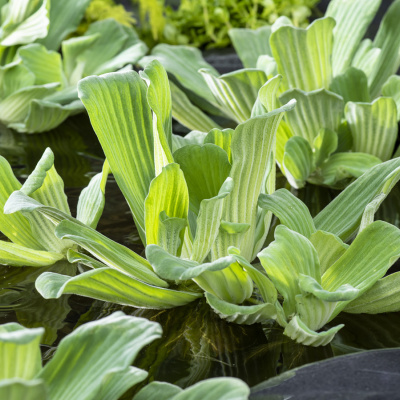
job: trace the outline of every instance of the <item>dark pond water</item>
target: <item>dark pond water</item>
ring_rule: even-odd
[[[326,347],[312,348],[299,345],[284,336],[281,328],[275,324],[267,325],[241,326],[224,322],[217,317],[202,300],[187,306],[165,311],[143,310],[120,306],[76,296],[65,296],[58,300],[45,300],[34,290],[34,280],[45,270],[56,270],[60,272],[70,269],[71,265],[59,264],[49,268],[20,268],[0,267],[0,323],[16,321],[28,327],[44,326],[46,330],[42,346],[44,363],[49,359],[60,340],[78,326],[86,322],[101,318],[117,310],[122,310],[127,314],[140,316],[159,322],[163,328],[163,337],[145,348],[138,356],[135,365],[149,371],[149,380],[167,381],[185,387],[205,378],[219,376],[232,376],[241,378],[251,386],[298,366],[340,355],[372,349],[400,347],[400,312],[373,316],[341,314],[330,325],[345,324],[332,343]],[[79,193],[93,175],[101,170],[104,155],[86,116],[80,116],[72,119],[48,134],[34,135],[17,134],[3,127],[0,132],[0,152],[12,165],[17,176],[22,180],[32,171],[46,147],[51,147],[55,154],[55,166],[64,180],[73,216],[75,212]],[[110,177],[106,189],[106,207],[98,228],[100,232],[140,253],[144,252],[127,205],[115,182]],[[309,186],[296,194],[307,203],[314,215],[328,203],[337,193],[326,189]],[[379,212],[378,218],[400,225],[400,192],[396,187]],[[279,179],[279,186],[285,186],[285,180]],[[132,399],[132,392],[123,397]],[[396,265],[391,269],[399,269]]]

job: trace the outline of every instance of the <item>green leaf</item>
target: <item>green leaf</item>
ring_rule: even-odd
[[[259,207],[266,209],[272,212],[280,221],[284,225],[288,228],[308,238],[310,238],[316,231],[312,217],[306,205],[286,189],[280,189],[271,194],[261,194],[258,201]]]
[[[387,194],[383,192],[382,192],[373,199],[365,208],[361,221],[359,229],[359,233],[375,220],[374,219],[375,214],[383,201],[387,196]]]
[[[137,393],[133,400],[202,400],[208,397],[217,400],[247,400],[250,394],[250,390],[244,382],[236,378],[231,378],[224,377],[220,378],[213,378],[201,381],[183,390],[177,386],[162,382],[152,382]]]
[[[380,0],[368,0],[364,1],[354,0],[332,0],[329,5],[325,15],[335,19],[336,25],[333,30],[334,40],[332,55],[332,69],[335,76],[343,73],[349,67],[361,40],[364,36],[369,25],[375,16],[381,2]]]
[[[400,178],[400,159],[394,159],[378,165],[366,171],[363,175],[350,185],[342,192],[326,207],[314,218],[314,222],[317,229],[329,232],[339,237],[343,240],[347,240],[357,228],[360,222],[365,208],[377,194],[381,192],[385,186],[388,194],[392,188]]]
[[[88,251],[108,266],[129,275],[146,283],[163,287],[168,287],[168,284],[158,277],[153,271],[149,263],[144,259],[126,247],[120,244],[115,242],[91,228],[73,221],[65,220],[58,224],[55,233],[58,238],[71,240]]]
[[[389,160],[393,154],[398,132],[396,102],[391,98],[381,97],[370,104],[349,102],[346,106],[345,111],[347,121],[353,137],[353,147],[354,151],[366,153],[374,155],[384,161]]]
[[[25,87],[34,85],[35,80],[35,76],[26,66],[21,63],[21,60],[19,60],[0,67],[0,82],[1,80],[0,96],[2,99],[7,97],[13,93]]]
[[[2,21],[0,39],[1,46],[11,46],[25,44],[34,42],[37,38],[44,38],[48,33],[49,20],[48,15],[48,0],[37,1],[31,0],[10,0],[5,8],[3,5],[2,12]]]
[[[260,322],[265,322],[272,319],[276,319],[276,309],[274,305],[269,303],[249,306],[232,304],[219,299],[215,296],[206,292],[205,296],[208,303],[211,307],[221,318],[231,322],[243,325],[251,325]]]
[[[372,287],[377,280],[383,277],[386,272],[390,267],[400,256],[400,230],[394,226],[382,221],[376,221],[368,226],[358,235],[349,248],[322,276],[322,286],[327,290],[334,291],[344,284],[349,284],[360,291],[360,295]],[[334,314],[331,319],[346,307],[348,302],[341,302],[336,305]],[[364,257],[359,257],[361,253]]]
[[[218,259],[209,263],[205,263],[201,264],[195,261],[185,260],[170,254],[160,247],[156,245],[148,245],[146,248],[146,256],[153,268],[159,276],[166,280],[179,281],[183,281],[196,278],[204,272],[207,271],[219,271],[225,269],[235,262],[233,258],[229,256]]]
[[[171,95],[167,73],[160,63],[156,59],[150,63],[140,75],[146,82],[148,86],[147,95],[147,100],[149,105],[153,112],[153,126],[154,146],[155,156],[154,154],[156,175],[160,174],[161,170],[165,165],[174,161],[171,153],[172,137],[172,114]]]
[[[320,166],[319,175],[320,173],[321,178],[316,177],[316,181],[322,178],[322,183],[329,186],[334,186],[336,185],[340,187],[342,181],[346,179],[354,177],[357,178],[373,167],[381,163],[380,159],[370,154],[350,152],[343,153],[335,153],[326,161]]]
[[[343,98],[345,104],[350,101],[355,102],[371,102],[368,86],[368,81],[367,77],[363,71],[352,67],[346,69],[344,73],[338,75],[333,79],[329,89],[333,92],[339,95]]]
[[[43,381],[35,379],[29,380],[23,380],[17,378],[13,379],[9,379],[0,381],[0,398],[10,400],[48,400],[46,387]]]
[[[280,97],[280,101],[284,103],[294,98],[297,100],[296,107],[285,115],[287,120],[295,136],[300,136],[308,140],[311,145],[322,129],[328,129],[332,131],[337,131],[342,118],[344,104],[342,98],[336,94],[323,89],[307,93],[296,89],[284,93]]]
[[[213,72],[206,69],[201,69],[200,72],[214,96],[216,103],[225,115],[238,123],[244,122],[251,117],[253,106],[257,99],[259,90],[268,79],[263,71],[255,69],[243,69],[219,76],[215,76]]]
[[[232,129],[224,129],[222,130],[218,128],[215,128],[210,130],[204,139],[204,144],[211,143],[216,145],[223,149],[227,154],[229,163],[233,162],[232,161],[231,148],[231,143],[232,137],[234,130]]]
[[[216,127],[220,126],[211,119],[199,108],[193,104],[183,90],[179,89],[179,87],[171,81],[169,81],[172,99],[172,114],[173,118],[186,127],[192,130],[197,130],[207,132]]]
[[[0,220],[1,232],[13,242],[18,245],[36,250],[46,250],[33,234],[28,219],[19,213],[9,215],[4,213],[3,210],[5,204],[10,195],[15,191],[20,189],[22,185],[19,182],[14,175],[10,165],[5,158],[0,156],[0,174],[2,183],[0,186]]]
[[[239,28],[230,29],[228,33],[236,52],[237,53],[245,68],[256,68],[259,56],[266,55],[271,55],[271,49],[269,43],[271,32],[271,26],[263,26],[257,29],[247,29]]]
[[[328,17],[316,20],[306,29],[301,29],[286,25],[279,28],[271,34],[270,43],[273,57],[275,58],[278,68],[278,73],[283,76],[283,90],[298,89],[308,92],[323,88],[328,89],[332,78],[331,58],[333,45],[333,31],[335,24],[334,19]]]
[[[324,346],[330,343],[336,334],[340,329],[344,327],[343,324],[336,326],[332,328],[327,331],[320,332],[316,332],[308,328],[300,318],[296,314],[291,320],[284,330],[284,334],[288,336],[297,342],[302,344],[315,347]]]
[[[380,50],[377,62],[373,64],[373,69],[370,74],[368,74],[371,97],[374,98],[378,96],[381,91],[383,85],[390,76],[396,73],[400,65],[400,60],[398,56],[398,53],[400,45],[400,27],[398,23],[400,12],[400,1],[396,0],[391,5],[383,18],[376,36],[373,42],[373,47]]]
[[[51,1],[50,12],[49,19],[50,17],[50,26],[47,35],[39,41],[42,44],[49,50],[58,50],[61,44],[62,40],[66,38],[71,33],[75,31],[83,17],[86,9],[91,1],[89,0],[76,0],[73,8],[67,2],[59,1]]]
[[[0,264],[17,267],[23,267],[27,266],[36,267],[41,267],[51,265],[64,258],[62,254],[51,252],[30,249],[30,248],[19,245],[15,243],[11,243],[0,240]]]
[[[202,68],[208,69],[215,76],[219,75],[215,69],[203,59],[201,52],[195,48],[187,46],[175,46],[164,44],[159,44],[153,48],[151,55],[145,57],[140,60],[139,64],[144,67],[154,59],[159,60],[166,70],[175,77],[179,84],[189,91],[188,94],[193,93],[197,96],[195,103],[203,108],[207,111],[211,111],[216,110],[214,96],[202,77],[198,72]]]
[[[94,229],[95,229],[104,209],[105,201],[105,187],[110,170],[107,159],[103,165],[102,172],[97,174],[92,178],[87,187],[83,189],[79,197],[77,208],[77,220]]]
[[[210,199],[205,199],[200,202],[200,210],[196,222],[196,231],[191,254],[191,260],[202,262],[207,257],[216,238],[219,230],[223,223],[221,219],[224,203],[224,199],[231,193],[233,186],[232,178],[227,178],[220,190],[217,196]]]
[[[0,326],[0,352],[2,359],[3,366],[0,372],[0,379],[20,378],[28,380],[34,378],[40,370],[42,365],[40,349],[39,344],[44,332],[43,328],[28,329],[17,323],[8,323]]]
[[[313,159],[314,157],[314,162],[317,167],[321,164],[337,149],[338,143],[338,137],[337,133],[328,129],[322,129],[314,140],[313,144],[314,150]]]
[[[213,144],[204,144],[203,146],[195,145],[187,145],[174,152],[174,159],[179,165],[184,174],[184,178],[186,181],[189,192],[190,210],[198,215],[200,210],[201,202],[205,199],[213,198],[218,195],[222,186],[229,174],[231,166],[228,160],[228,156],[226,152],[218,146]]]
[[[345,252],[348,249],[349,245],[345,244],[340,238],[330,233],[319,230],[312,234],[309,238],[310,241],[318,253],[318,257],[320,261],[320,269],[322,274],[336,262]]]
[[[162,238],[164,233],[168,235],[168,230],[161,230],[162,221],[159,216],[163,211],[168,218],[177,218],[187,220],[189,208],[189,197],[188,190],[183,173],[178,164],[173,163],[167,165],[157,177],[151,182],[148,196],[145,201],[145,217],[146,239],[146,244],[160,244],[166,240]],[[184,230],[179,230],[175,233],[180,237],[182,243]],[[173,248],[165,249],[175,255]],[[175,251],[180,252],[180,246]]]
[[[150,183],[155,175],[152,112],[146,101],[147,86],[135,71],[121,73],[112,73],[99,77],[91,77],[83,79],[78,86],[79,95],[88,112],[93,127],[101,144],[114,176],[131,209],[135,223],[144,243],[144,202],[149,190]]]
[[[100,262],[89,256],[85,254],[69,249],[67,253],[67,258],[70,263],[81,263],[94,269],[103,268],[107,266],[104,263]]]
[[[93,321],[79,327],[61,341],[54,356],[46,365],[38,376],[45,381],[49,390],[49,397],[61,400],[65,399],[78,398],[82,400],[91,400],[96,399],[99,388],[109,377],[110,372],[128,368],[141,349],[149,343],[161,337],[162,331],[159,324],[140,318],[126,316],[121,312],[116,312],[111,315],[98,321]]]
[[[374,285],[361,296],[348,304],[344,310],[345,312],[354,313],[365,313],[372,314],[392,312],[398,312],[400,309],[400,273],[396,272],[378,280]]]
[[[295,312],[296,308],[295,299],[296,295],[301,294],[301,290],[298,283],[298,279],[300,274],[308,275],[320,283],[320,267],[317,252],[308,239],[298,233],[291,230],[283,225],[279,225],[275,231],[275,241],[257,255],[260,260],[269,277],[275,285],[284,298],[283,307],[287,316]]]
[[[382,95],[385,96],[393,98],[396,104],[397,108],[397,120],[400,120],[400,76],[394,75],[393,74],[386,82],[382,88]]]
[[[308,141],[300,136],[293,136],[286,142],[283,159],[283,166],[287,179],[291,186],[297,189],[302,188],[311,173],[315,168],[312,149]]]
[[[82,296],[119,304],[142,308],[161,309],[172,308],[187,304],[202,296],[201,293],[179,291],[161,288],[144,283],[133,278],[113,268],[99,268],[84,273],[72,278],[69,276],[46,272],[39,276],[35,283],[36,288],[41,295],[47,299],[59,298],[64,294],[76,294]]]
[[[221,230],[212,249],[213,257],[218,258],[225,256],[229,247],[234,246],[240,248],[244,257],[249,261],[253,254],[254,238],[256,231],[258,198],[264,187],[267,178],[266,173],[270,171],[270,159],[275,142],[275,134],[284,112],[290,110],[294,107],[294,102],[262,116],[252,118],[237,127],[233,133],[231,146],[233,163],[229,176],[233,179],[234,187],[226,201],[222,218],[226,222],[250,224],[250,228],[245,234],[232,235]]]

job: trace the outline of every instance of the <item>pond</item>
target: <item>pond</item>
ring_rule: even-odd
[[[121,310],[130,315],[141,316],[160,323],[163,329],[162,339],[156,341],[144,348],[136,359],[135,365],[150,372],[147,380],[135,387],[134,391],[152,380],[166,381],[186,387],[209,377],[226,376],[238,377],[252,386],[289,370],[312,362],[366,350],[400,347],[400,312],[376,315],[355,315],[343,313],[331,322],[331,326],[346,324],[329,345],[317,348],[302,346],[283,336],[283,330],[278,324],[245,326],[228,323],[220,319],[203,300],[178,308],[164,311],[144,310],[120,306],[73,295],[62,296],[60,300],[44,300],[34,289],[34,280],[45,270],[69,270],[71,265],[56,265],[49,268],[22,268],[0,267],[1,284],[0,293],[0,324],[15,321],[27,327],[45,326],[46,331],[41,348],[44,362],[50,359],[59,341],[81,324],[102,318],[117,310]],[[2,126],[0,134],[0,152],[12,165],[15,173],[20,180],[26,178],[33,169],[46,147],[51,147],[55,154],[55,166],[65,183],[72,214],[75,215],[79,193],[86,186],[93,175],[101,171],[104,155],[86,115],[82,115],[68,120],[58,128],[46,134],[34,135],[18,134]],[[113,178],[109,177],[106,189],[106,206],[98,227],[101,233],[141,254],[144,250],[137,233],[128,207]],[[338,193],[324,188],[310,186],[296,193],[309,207],[314,216]],[[395,188],[381,208],[377,217],[399,226],[400,218],[400,190]],[[389,273],[399,270],[399,266],[394,264]],[[289,188],[281,177],[279,186]],[[124,398],[132,398],[132,390]]]

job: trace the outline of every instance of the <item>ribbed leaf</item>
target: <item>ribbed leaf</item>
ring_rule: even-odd
[[[172,236],[172,231],[166,227],[161,217],[161,213],[164,212],[166,217],[187,220],[189,208],[189,195],[188,190],[183,173],[178,164],[173,163],[165,166],[160,174],[151,182],[149,192],[145,202],[145,218],[146,240],[146,244],[156,244],[161,245],[169,243],[170,245],[164,249],[174,255],[179,254],[183,242],[184,228],[185,226],[180,223],[177,232],[173,228],[174,234]]]
[[[88,400],[97,399],[99,388],[109,377],[110,372],[128,368],[140,350],[147,344],[161,337],[162,331],[159,324],[140,318],[126,316],[120,311],[100,320],[91,322],[81,326],[61,341],[54,356],[46,365],[38,376],[45,381],[49,389],[49,397],[60,400],[75,398],[82,400]]]
[[[355,178],[359,177],[371,168],[381,163],[380,159],[370,154],[350,152],[346,152],[344,153],[335,153],[325,162],[320,167],[319,174],[321,178],[317,177],[316,182],[320,179],[323,184],[330,186],[341,186],[341,181],[354,177]]]
[[[134,396],[133,400],[169,400],[173,399],[175,395],[183,391],[183,389],[178,386],[165,382],[152,381],[145,386]]]
[[[357,102],[371,102],[368,86],[368,81],[367,77],[363,71],[352,67],[348,67],[343,74],[338,75],[333,79],[329,89],[333,92],[339,95],[343,98],[345,104],[350,101]]]
[[[28,329],[16,323],[8,323],[0,326],[0,351],[2,363],[2,368],[0,372],[0,379],[20,378],[29,380],[35,377],[41,369],[42,364],[39,344],[44,332],[43,328]]]
[[[197,130],[207,132],[216,127],[220,126],[211,119],[199,108],[193,104],[191,102],[183,90],[179,89],[179,87],[170,80],[170,85],[172,100],[172,114],[173,118],[186,127],[192,130]]]
[[[334,18],[336,22],[333,32],[334,36],[334,41],[332,55],[332,69],[335,76],[345,72],[347,67],[349,66],[359,44],[376,13],[382,0],[368,0],[364,1],[354,0],[332,0],[329,5],[325,15]]]
[[[22,400],[20,399],[29,400],[48,400],[46,386],[42,380],[23,380],[16,378],[14,379],[9,379],[0,381],[0,398],[10,400]]]
[[[252,257],[257,218],[258,197],[262,191],[266,180],[266,174],[270,169],[270,159],[275,141],[275,134],[284,112],[292,109],[295,105],[291,103],[281,108],[259,117],[255,117],[238,126],[233,134],[231,143],[233,164],[230,175],[234,182],[234,186],[231,195],[227,198],[222,218],[225,222],[250,224],[250,228],[245,234],[233,235],[221,230],[213,248],[213,257],[218,258],[226,256],[228,247],[233,246],[240,248],[244,257],[250,261]]]
[[[232,304],[219,299],[215,296],[206,292],[205,296],[208,303],[211,307],[221,318],[234,323],[245,325],[251,325],[260,322],[265,322],[269,320],[274,320],[276,317],[276,310],[274,305],[269,303],[248,306]]]
[[[146,256],[153,268],[160,277],[167,280],[183,281],[196,278],[204,272],[207,271],[219,271],[225,269],[235,262],[234,257],[227,256],[211,262],[201,264],[195,261],[185,260],[174,256],[165,251],[164,249],[156,245],[148,245],[146,248]]]
[[[397,120],[400,120],[400,76],[396,75],[392,75],[387,81],[384,85],[382,89],[382,95],[385,96],[393,98],[396,104],[397,108]]]
[[[284,298],[283,307],[287,316],[295,312],[296,307],[295,300],[295,296],[302,293],[298,284],[298,279],[300,274],[308,275],[320,283],[320,267],[317,252],[308,239],[280,224],[275,231],[275,241],[271,243],[268,247],[258,254],[260,260],[269,277],[275,285]]]
[[[284,333],[284,334],[288,336],[297,342],[306,345],[315,347],[324,346],[330,343],[336,334],[344,325],[339,325],[328,330],[319,333],[312,330],[307,327],[301,320],[298,316],[294,316],[286,327]]]
[[[200,51],[194,47],[184,46],[173,46],[165,44],[159,44],[153,48],[151,55],[145,57],[140,60],[140,64],[143,68],[154,59],[159,60],[166,70],[175,77],[179,84],[189,91],[188,94],[193,93],[197,96],[195,103],[208,111],[216,110],[214,96],[202,77],[198,72],[202,68],[206,68],[215,76],[219,75],[215,69],[203,59]]]
[[[373,65],[373,69],[370,74],[368,74],[371,97],[374,98],[380,94],[382,86],[390,76],[396,73],[400,65],[400,59],[398,55],[400,44],[400,24],[398,24],[400,13],[400,0],[395,0],[389,8],[384,17],[381,23],[377,34],[373,42],[374,48],[380,49],[378,61]]]
[[[327,290],[334,291],[344,284],[349,284],[360,291],[360,295],[373,286],[378,279],[382,278],[391,265],[400,257],[400,230],[394,226],[382,221],[376,221],[368,226],[358,235],[349,248],[322,276],[322,286]],[[334,316],[344,309],[348,302],[341,302],[336,305]]]
[[[389,160],[393,153],[398,132],[397,119],[397,109],[395,101],[390,98],[381,97],[370,104],[349,102],[346,106],[345,112],[347,121],[353,136],[353,147],[354,151],[362,152],[374,155],[384,161]]]
[[[102,172],[97,174],[92,178],[87,187],[83,189],[79,197],[77,208],[77,220],[94,229],[95,229],[104,209],[105,201],[105,187],[110,170],[107,159],[103,165]]]
[[[23,267],[27,266],[36,267],[41,267],[51,265],[64,258],[62,254],[51,252],[30,249],[30,248],[19,245],[15,243],[0,241],[0,264],[17,267]]]
[[[232,129],[225,129],[221,130],[217,128],[213,128],[215,129],[210,130],[206,137],[204,139],[204,144],[211,143],[216,145],[223,149],[227,154],[229,163],[233,162],[232,161],[231,146],[232,137],[234,130]]]
[[[394,159],[378,165],[370,169],[354,182],[341,193],[313,219],[317,229],[332,233],[338,236],[343,240],[347,240],[357,228],[361,220],[362,215],[367,204],[386,187],[388,194],[392,188],[400,178],[400,159]]]
[[[240,70],[219,76],[215,76],[213,72],[206,69],[201,69],[200,71],[210,89],[215,97],[215,101],[226,116],[239,123],[245,122],[251,117],[253,106],[257,99],[259,90],[268,79],[263,71],[254,69],[246,69]]]
[[[271,50],[269,42],[271,31],[271,26],[264,26],[255,30],[253,29],[230,29],[228,33],[236,52],[237,53],[245,68],[256,68],[259,56],[266,55],[271,55]]]
[[[70,263],[81,263],[94,269],[103,268],[107,267],[107,265],[85,254],[69,249],[67,253],[67,258]]]
[[[137,73],[133,72],[115,73],[107,74],[101,77],[91,77],[83,79],[78,86],[79,95],[87,110],[93,127],[98,137],[109,163],[114,176],[132,211],[136,226],[144,243],[144,201],[147,195],[150,184],[155,175],[152,115],[146,99],[147,87]]]
[[[281,223],[290,229],[308,238],[310,238],[312,234],[316,232],[313,220],[308,209],[305,204],[286,189],[280,189],[271,194],[261,194],[258,201],[259,206],[270,211],[279,218]]]
[[[4,205],[11,194],[15,191],[20,189],[22,185],[19,182],[14,175],[10,165],[5,158],[0,156],[0,175],[2,184],[0,186],[0,220],[1,232],[13,242],[24,247],[26,247],[37,250],[46,250],[43,246],[33,234],[28,219],[19,213],[8,215],[3,212]]]
[[[71,240],[88,251],[107,265],[126,274],[130,275],[147,283],[164,287],[169,285],[158,277],[151,268],[150,264],[144,259],[126,247],[113,241],[91,228],[73,221],[63,220],[57,227],[55,232],[58,238]]]
[[[233,184],[231,178],[227,178],[227,179],[222,186],[217,196],[210,199],[205,199],[200,202],[200,209],[196,223],[196,231],[191,254],[191,260],[202,262],[207,257],[218,234],[224,203],[224,199],[232,192]]]
[[[313,159],[314,157],[314,162],[317,167],[323,162],[337,149],[338,143],[338,137],[337,133],[328,129],[322,129],[314,140],[313,144],[314,150]]]
[[[285,103],[294,97],[297,101],[296,107],[286,115],[286,119],[292,130],[295,135],[300,136],[308,140],[311,145],[321,129],[328,129],[332,131],[337,131],[342,118],[344,104],[342,98],[336,94],[325,90],[318,90],[308,93],[296,89],[286,92],[280,96],[280,101]]]
[[[345,252],[349,246],[343,242],[340,238],[330,233],[319,230],[312,234],[309,238],[310,241],[318,253],[318,257],[320,261],[321,274],[324,274],[326,270],[332,266]]]
[[[47,299],[58,298],[65,294],[76,294],[82,296],[119,304],[142,308],[161,309],[172,308],[187,304],[202,296],[201,293],[188,292],[166,289],[144,283],[133,278],[113,268],[99,268],[84,273],[72,278],[68,276],[47,272],[43,273],[36,281],[36,288],[41,295]]]
[[[62,40],[66,38],[71,33],[75,31],[83,17],[86,9],[91,1],[89,0],[75,0],[72,8],[68,2],[60,1],[51,1],[50,12],[50,24],[48,32],[45,38],[39,41],[42,44],[48,49],[57,51],[61,44]]]
[[[7,5],[7,7],[2,8],[2,20],[0,40],[1,40],[0,44],[3,46],[11,46],[25,44],[34,42],[37,38],[44,38],[48,33],[49,20],[48,15],[48,10],[49,4],[48,0],[37,1],[31,0],[10,0]]]
[[[354,313],[365,313],[372,314],[392,312],[396,312],[400,311],[400,272],[396,272],[379,280],[368,290],[364,294],[348,304],[344,310],[345,312]]]
[[[307,140],[300,136],[293,136],[286,142],[283,159],[283,166],[287,179],[291,186],[298,189],[303,187],[307,179],[315,167],[312,148]]]
[[[25,87],[34,85],[35,79],[34,74],[25,66],[20,61],[16,61],[0,67],[0,80],[1,84],[0,91],[0,98],[2,99],[7,97],[13,93]]]
[[[283,90],[299,89],[307,92],[323,88],[328,89],[332,78],[332,72],[331,59],[333,43],[333,31],[335,24],[334,19],[328,17],[316,20],[306,29],[301,29],[286,25],[279,28],[271,34],[270,43],[273,57],[275,58],[278,68],[278,73],[283,76]]]

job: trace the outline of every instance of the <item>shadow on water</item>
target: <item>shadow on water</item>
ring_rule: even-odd
[[[136,359],[135,365],[149,371],[148,381],[156,380],[167,381],[185,387],[205,378],[217,376],[232,376],[241,378],[251,386],[302,365],[340,355],[373,349],[400,347],[400,313],[377,315],[350,315],[344,313],[331,322],[331,326],[343,323],[346,324],[330,345],[319,348],[312,348],[299,345],[284,336],[281,328],[275,324],[244,326],[227,323],[214,314],[203,300],[176,309],[159,311],[134,309],[76,296],[65,296],[57,300],[45,300],[35,291],[34,281],[45,269],[73,275],[75,271],[71,265],[61,262],[49,268],[22,268],[0,267],[0,323],[16,321],[28,327],[44,326],[46,330],[42,343],[44,362],[49,358],[58,342],[75,328],[83,323],[101,318],[117,310],[122,310],[127,314],[143,317],[159,322],[163,328],[163,337],[144,348]],[[101,170],[104,157],[100,146],[87,118],[80,116],[71,119],[50,133],[38,135],[22,135],[5,128],[0,128],[0,152],[12,165],[16,175],[22,180],[32,171],[46,147],[51,147],[55,154],[55,166],[64,180],[72,214],[75,215],[79,193],[93,175]],[[112,177],[109,177],[106,190],[106,206],[98,227],[101,233],[141,254],[143,250],[127,204]],[[304,189],[296,193],[310,207],[312,215],[316,214],[339,193],[309,185]],[[400,190],[395,188],[377,214],[377,218],[400,225]],[[283,188],[286,183],[282,180],[278,186]],[[131,392],[125,396],[131,399]]]

